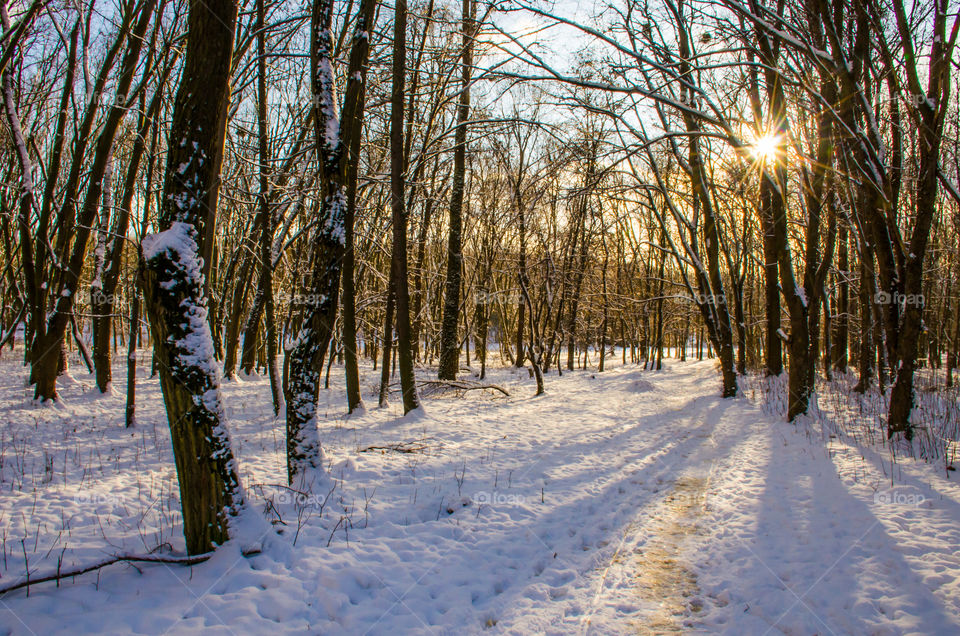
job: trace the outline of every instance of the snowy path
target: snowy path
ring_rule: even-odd
[[[883,458],[808,436],[761,413],[748,399],[720,400],[714,365],[706,363],[672,363],[660,374],[628,367],[547,377],[548,395],[534,399],[527,374],[496,369],[491,379],[512,391],[509,399],[477,392],[426,400],[426,415],[399,419],[395,408],[325,422],[322,431],[334,474],[344,481],[323,507],[290,503],[275,485],[283,476],[282,434],[270,414],[268,387],[258,380],[230,384],[225,388],[245,483],[258,504],[271,496],[284,523],[284,535],[263,537],[261,555],[242,557],[239,546],[226,546],[210,562],[191,568],[113,566],[57,588],[48,585],[0,597],[0,633],[246,633],[461,634],[728,632],[732,634],[955,633],[960,629],[960,488],[924,464],[898,466],[896,490],[880,469]],[[121,549],[142,552],[164,542],[181,550],[172,464],[156,383],[146,381],[138,430],[132,435],[118,428],[123,394],[93,399],[81,392],[86,379],[65,391],[64,404],[49,409],[18,398],[0,407],[6,461],[0,467],[0,526],[6,537],[1,583],[23,575],[22,540],[33,572],[53,569],[64,545],[64,564],[90,562]],[[363,448],[419,440],[427,453],[356,452]],[[0,395],[22,395],[22,377],[9,371],[0,378]],[[336,377],[325,412],[342,413],[341,388]]]

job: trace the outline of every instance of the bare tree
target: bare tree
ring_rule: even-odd
[[[238,7],[234,0],[210,0],[190,5],[186,53],[175,103],[157,232],[142,238],[141,282],[150,323],[179,479],[187,550],[191,555],[206,552],[229,539],[231,519],[239,512],[244,500],[226,422],[220,389],[220,370],[214,358],[213,342],[207,318],[207,301],[200,240],[216,221],[216,209],[208,206],[212,190],[218,188],[229,96],[230,71]]]

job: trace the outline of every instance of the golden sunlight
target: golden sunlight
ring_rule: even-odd
[[[781,139],[779,135],[771,134],[766,134],[755,139],[752,144],[752,153],[755,158],[769,161],[774,160],[778,152]]]

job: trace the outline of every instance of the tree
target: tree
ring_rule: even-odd
[[[195,0],[190,3],[186,52],[170,130],[168,155],[157,232],[142,238],[141,285],[150,322],[179,481],[187,549],[191,555],[206,552],[229,539],[231,520],[239,513],[244,501],[220,392],[220,370],[214,357],[213,342],[207,318],[207,300],[200,240],[216,221],[216,209],[208,206],[219,183],[228,103],[233,42],[238,9],[235,0]]]
[[[399,365],[404,414],[421,406],[416,388],[412,353],[407,254],[407,213],[404,199],[406,171],[403,138],[404,91],[406,68],[406,35],[407,5],[406,0],[397,0],[395,8],[390,127],[390,163],[391,205],[393,225],[393,235],[391,265],[392,286],[396,304],[396,324]]]
[[[53,219],[52,208],[55,180],[48,179],[37,230],[34,237],[23,239],[35,241],[34,265],[39,271],[34,274],[37,284],[46,269],[50,270],[47,282],[34,295],[33,309],[41,313],[30,316],[33,333],[30,355],[31,380],[35,385],[35,397],[42,400],[57,399],[56,380],[64,366],[63,340],[72,321],[90,234],[99,210],[103,194],[104,178],[112,155],[115,136],[127,112],[144,86],[143,81],[131,92],[144,40],[158,0],[125,4],[122,23],[93,83],[93,90],[79,123],[61,205],[53,225],[57,230],[52,252],[46,237]],[[92,163],[85,167],[86,149],[91,139],[98,113],[99,99],[122,47],[123,53],[115,87],[115,96],[95,142]],[[82,173],[86,167],[86,191],[77,210]],[[59,141],[52,150],[59,162]],[[44,312],[48,297],[53,311]]]
[[[919,133],[919,169],[916,182],[914,227],[909,242],[904,270],[903,301],[904,308],[896,354],[896,380],[891,396],[888,426],[888,436],[901,432],[910,440],[913,433],[910,416],[913,405],[913,384],[925,303],[923,291],[923,266],[927,251],[933,219],[936,211],[940,174],[940,151],[950,97],[950,69],[960,29],[960,15],[955,15],[949,36],[946,31],[948,12],[948,0],[933,0],[933,38],[929,53],[927,87],[921,86],[914,35],[900,2],[892,2],[900,41],[904,56],[908,90],[917,98],[909,101],[915,105],[914,115]]]
[[[449,223],[446,278],[441,337],[441,352],[438,376],[440,380],[455,380],[459,369],[459,342],[457,332],[458,317],[460,310],[460,289],[462,282],[463,256],[462,252],[463,212],[465,189],[467,121],[469,116],[472,61],[472,43],[474,35],[473,18],[473,5],[470,0],[463,0],[462,13],[462,33],[463,43],[462,64],[462,81],[457,114],[457,126],[455,136],[454,164]]]
[[[273,405],[275,414],[279,414],[282,404],[280,380],[277,368],[277,336],[273,292],[273,254],[272,245],[276,221],[274,211],[271,206],[271,177],[270,173],[267,125],[266,33],[264,0],[257,0],[257,52],[258,62],[257,83],[258,139],[259,169],[258,224],[261,228],[260,247],[260,288],[265,301],[267,365]]]
[[[370,42],[369,35],[377,0],[361,0],[351,47],[346,89],[339,119],[336,112],[332,27],[334,0],[315,0],[311,18],[311,83],[314,100],[314,127],[323,196],[314,244],[311,291],[303,305],[305,317],[289,357],[289,376],[286,388],[287,466],[289,483],[308,478],[310,470],[322,470],[322,451],[317,430],[316,411],[320,373],[333,330],[338,305],[342,260],[345,248],[346,182],[349,152],[354,134],[359,136],[362,124],[362,94]]]

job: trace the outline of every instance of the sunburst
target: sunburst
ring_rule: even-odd
[[[756,138],[751,145],[751,152],[756,159],[767,161],[771,161],[775,159],[780,151],[780,147],[781,139],[779,135],[773,134],[765,134]]]

